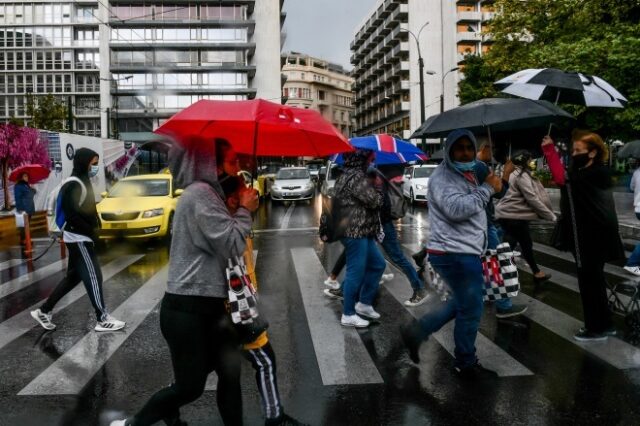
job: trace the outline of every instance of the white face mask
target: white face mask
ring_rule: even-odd
[[[91,165],[90,167],[89,174],[88,172],[89,177],[94,177],[98,174],[99,168],[99,166],[97,165]]]

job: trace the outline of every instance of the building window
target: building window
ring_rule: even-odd
[[[325,99],[325,91],[321,90],[319,90],[318,93],[318,99],[322,101],[326,100]]]

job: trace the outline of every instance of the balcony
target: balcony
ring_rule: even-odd
[[[409,61],[402,61],[400,64],[400,70],[403,71],[407,71],[407,73],[410,69],[410,65]]]
[[[400,103],[400,110],[403,111],[410,111],[410,102],[406,101]]]
[[[456,34],[456,40],[458,43],[461,42],[478,42],[482,40],[482,38],[481,33],[477,32],[460,32]]]
[[[476,22],[481,20],[482,18],[482,12],[472,11],[470,12],[458,12],[457,15],[457,22]]]
[[[482,20],[484,21],[488,21],[494,18],[496,14],[495,12],[483,12],[482,15]]]

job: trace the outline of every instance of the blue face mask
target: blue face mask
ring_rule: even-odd
[[[94,177],[98,174],[99,168],[99,166],[97,165],[91,165],[88,173],[89,177]]]
[[[467,162],[463,162],[453,161],[453,164],[455,168],[461,172],[467,172],[474,171],[476,164],[476,160],[472,160],[474,161]]]

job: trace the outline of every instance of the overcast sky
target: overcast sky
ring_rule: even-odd
[[[349,62],[351,53],[349,47],[355,32],[373,8],[377,0],[285,0],[284,9],[287,13],[285,24],[287,36],[283,51],[295,51],[304,53],[342,65],[349,70],[353,67]]]

